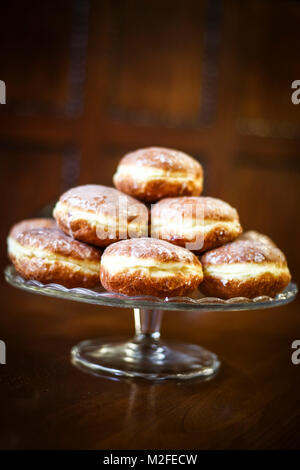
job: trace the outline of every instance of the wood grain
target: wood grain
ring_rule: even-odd
[[[100,183],[109,185],[118,160],[125,153],[140,147],[159,145],[183,150],[199,159],[205,170],[205,194],[226,200],[238,209],[245,228],[259,230],[271,236],[286,253],[294,279],[300,281],[298,239],[300,107],[291,103],[291,81],[300,78],[299,62],[295,54],[300,38],[299,21],[300,3],[281,0],[275,2],[223,0],[148,2],[146,7],[136,0],[70,0],[63,2],[21,2],[14,0],[3,5],[0,38],[1,79],[6,81],[7,104],[0,106],[1,251],[0,260],[1,270],[6,264],[5,236],[13,222],[33,215],[44,205],[57,198],[66,187],[77,184]],[[163,328],[165,336],[202,344],[220,355],[223,365],[219,376],[211,383],[160,386],[98,380],[74,370],[69,361],[69,348],[79,340],[97,335],[129,335],[132,325],[132,314],[125,310],[99,308],[34,296],[17,291],[1,282],[0,338],[7,342],[7,366],[0,366],[0,447],[8,448],[299,448],[300,413],[299,398],[300,367],[291,364],[291,344],[299,333],[299,302],[277,310],[203,315],[166,313]]]
[[[214,380],[204,383],[180,383],[150,384],[142,382],[113,381],[87,375],[74,368],[69,360],[70,348],[79,340],[98,336],[103,338],[120,336],[129,337],[133,332],[133,314],[129,310],[104,308],[48,298],[18,291],[2,283],[0,289],[3,305],[0,320],[0,334],[7,347],[7,364],[0,367],[0,395],[1,409],[0,448],[5,449],[43,448],[62,449],[135,449],[139,448],[154,449],[261,449],[300,448],[299,432],[300,412],[298,394],[300,383],[300,367],[291,363],[291,344],[300,328],[299,303],[272,310],[245,312],[220,312],[205,314],[173,312],[165,312],[162,329],[164,338],[174,338],[202,345],[218,354],[223,362],[220,373]]]

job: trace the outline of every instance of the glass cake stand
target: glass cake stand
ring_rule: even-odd
[[[227,300],[205,297],[196,291],[191,297],[178,297],[162,299],[147,296],[131,297],[120,294],[106,292],[102,288],[92,289],[77,288],[69,289],[57,284],[43,284],[37,281],[23,279],[15,270],[13,266],[8,266],[5,270],[5,277],[8,283],[15,287],[34,293],[54,297],[106,306],[129,308],[134,308],[135,334],[133,338],[129,340],[108,342],[104,339],[85,340],[74,346],[71,351],[72,363],[82,370],[100,376],[107,375],[116,377],[139,378],[153,380],[164,380],[168,379],[185,380],[197,378],[208,379],[213,377],[221,366],[217,355],[197,345],[193,345],[175,341],[162,341],[160,335],[160,326],[164,310],[193,311],[197,312],[220,311],[238,311],[271,308],[292,302],[298,292],[296,283],[290,283],[284,292],[273,298],[263,296],[253,299],[249,299],[240,297]]]

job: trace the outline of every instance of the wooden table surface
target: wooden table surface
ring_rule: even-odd
[[[238,448],[255,449],[300,448],[300,367],[291,363],[291,341],[300,338],[300,324],[299,305],[297,301],[283,308],[248,312],[220,312],[205,314],[173,312],[166,312],[163,322],[163,336],[200,344],[217,353],[223,362],[218,377],[206,383],[172,383],[152,384],[141,382],[114,381],[90,376],[79,371],[72,366],[69,359],[70,347],[80,340],[100,336],[130,335],[133,331],[133,316],[130,310],[107,308],[33,295],[13,288],[1,281],[0,290],[2,306],[0,320],[0,338],[7,343],[7,364],[0,367],[0,447],[4,449],[139,449],[224,449]]]

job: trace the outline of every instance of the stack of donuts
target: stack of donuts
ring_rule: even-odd
[[[132,296],[147,295],[163,298],[191,295],[197,288],[203,295],[227,299],[235,297],[245,297],[252,298],[263,295],[274,297],[287,286],[291,278],[285,256],[269,237],[250,230],[243,234],[237,211],[227,203],[219,199],[201,196],[203,185],[203,170],[201,164],[190,156],[182,152],[165,148],[151,147],[129,153],[121,159],[113,177],[115,188],[98,185],[85,185],[70,189],[61,196],[53,211],[53,219],[31,219],[20,222],[11,229],[8,238],[8,254],[17,271],[25,278],[37,280],[43,283],[56,283],[69,287],[93,288],[102,285],[106,290]]]

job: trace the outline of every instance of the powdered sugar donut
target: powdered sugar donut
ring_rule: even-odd
[[[113,179],[115,186],[121,191],[144,201],[153,202],[165,197],[189,195],[193,195],[197,196],[201,194],[203,186],[203,172],[201,164],[196,160],[190,156],[180,151],[158,147],[149,147],[126,154],[120,161]]]
[[[238,237],[242,231],[237,211],[227,203],[219,199],[208,197],[181,197],[177,198],[166,198],[153,205],[151,212],[151,235],[153,236],[187,248],[198,253],[214,248],[231,241]]]
[[[290,281],[291,277],[284,254],[277,248],[270,244],[246,240],[241,240],[230,243],[223,246],[207,252],[201,258],[201,262],[203,266],[204,278],[200,291],[209,296],[218,297],[226,299],[234,297],[244,297],[253,298],[258,296],[265,295],[273,297],[277,294],[284,290]]]
[[[56,220],[59,227],[66,233],[72,237],[81,241],[103,247],[122,239],[139,237],[148,235],[148,210],[145,205],[113,188],[100,185],[85,185],[70,189],[61,196],[54,209],[53,215]]]
[[[17,225],[22,226],[22,230],[17,230],[17,226],[13,227],[8,237],[8,255],[17,270],[24,278],[29,279],[37,280],[43,283],[57,283],[69,287],[94,287],[100,284],[99,282],[100,260],[101,254],[99,249],[73,239],[69,237],[57,228],[32,228],[32,223],[27,224],[26,228],[26,221]]]
[[[201,263],[194,254],[187,250],[173,245],[167,242],[150,238],[142,238],[140,239],[124,240],[109,246],[104,252],[102,256],[100,274],[101,283],[106,290],[120,293],[132,296],[141,295],[146,295],[162,297],[182,296],[196,289],[203,279]]]

